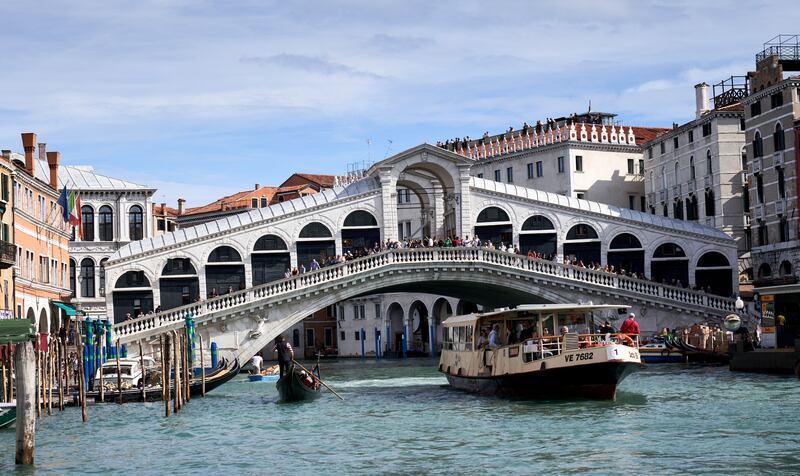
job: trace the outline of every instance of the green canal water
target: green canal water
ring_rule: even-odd
[[[173,474],[416,474],[439,473],[464,474],[553,474],[572,473],[627,474],[800,474],[800,381],[793,378],[731,373],[724,367],[653,365],[623,382],[615,402],[575,401],[524,401],[476,396],[449,389],[430,359],[428,360],[323,362],[323,377],[346,398],[343,403],[328,395],[312,403],[278,404],[274,383],[250,383],[243,375],[204,398],[193,399],[184,411],[165,420],[162,404],[98,405],[89,407],[89,424],[81,424],[79,409],[71,408],[58,416],[42,419],[37,434],[36,467],[17,471],[13,464],[14,430],[0,430],[0,474],[75,474],[84,473]]]

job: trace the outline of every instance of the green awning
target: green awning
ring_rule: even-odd
[[[0,344],[24,343],[35,339],[36,335],[35,327],[33,323],[26,319],[5,319],[0,321]]]
[[[75,308],[65,303],[60,302],[56,301],[53,301],[53,304],[65,311],[68,316],[73,316],[77,315],[77,312]]]

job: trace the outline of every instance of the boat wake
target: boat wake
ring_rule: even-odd
[[[356,380],[337,382],[329,382],[335,388],[389,388],[419,386],[438,386],[447,384],[447,380],[443,377],[407,377],[405,378],[394,378],[374,379]]]

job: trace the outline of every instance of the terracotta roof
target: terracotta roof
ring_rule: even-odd
[[[236,193],[219,199],[203,206],[187,208],[182,216],[193,215],[228,210],[247,208],[251,208],[251,200],[254,198],[259,199],[264,196],[269,203],[278,189],[275,187],[264,186],[256,190],[249,190]]]
[[[654,139],[660,135],[668,132],[673,129],[667,128],[659,128],[649,127],[635,126],[631,126],[635,136],[636,140],[636,144],[641,146],[645,143]]]
[[[166,211],[166,215],[178,217],[178,210],[174,208],[166,206],[162,207],[161,205],[153,204],[153,215],[164,215],[164,208]]]
[[[312,174],[304,173],[300,173],[296,172],[285,181],[281,186],[292,179],[295,176],[300,177],[314,184],[316,184],[324,188],[329,188],[333,187],[336,177],[335,175]]]
[[[309,184],[300,184],[300,185],[280,187],[277,188],[277,194],[298,191],[308,188],[310,188],[316,192]]]

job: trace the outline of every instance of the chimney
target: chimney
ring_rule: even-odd
[[[179,198],[178,201],[178,215],[180,216],[184,214],[185,210],[185,204],[186,200],[181,198]]]
[[[36,141],[36,133],[21,133],[22,139],[25,156],[25,167],[27,172],[33,177],[35,177],[34,153]]]
[[[46,152],[46,158],[50,172],[50,185],[53,189],[58,190],[59,186],[58,181],[58,172],[60,160],[60,152]],[[43,150],[44,144],[40,144],[40,151]]]
[[[259,183],[255,183],[255,187],[254,190],[257,190],[261,188],[261,187]]]
[[[708,107],[709,101],[709,86],[704,82],[694,86],[696,95],[696,118],[700,118],[703,114],[709,111]]]
[[[166,205],[166,203],[162,203],[160,204],[161,208],[161,215],[166,216],[167,216]]]
[[[48,159],[46,159],[46,143],[37,143],[39,159],[40,160],[44,162]]]
[[[3,158],[7,160],[11,160],[11,150],[7,150],[5,149],[1,151],[0,152],[1,153]]]

